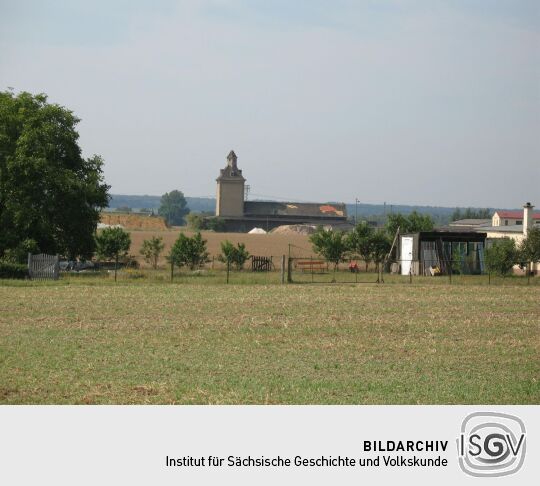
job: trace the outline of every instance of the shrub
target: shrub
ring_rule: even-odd
[[[245,244],[239,242],[236,247],[229,241],[227,240],[221,243],[221,253],[217,259],[223,262],[229,262],[234,265],[237,270],[242,270],[245,263],[250,256],[249,252],[246,249]]]
[[[485,249],[485,263],[486,267],[490,273],[493,272],[499,275],[504,276],[510,272],[517,258],[517,252],[514,240],[506,238],[493,241],[492,246]]]
[[[536,262],[540,261],[540,228],[532,228],[528,233],[527,237],[522,241],[519,250],[519,258],[524,266],[527,267],[529,263]]]
[[[334,264],[334,273],[336,272],[339,262],[344,261],[346,252],[349,250],[345,234],[345,233],[338,231],[326,230],[320,226],[315,233],[310,236],[310,241],[313,247],[313,250],[327,260]]]
[[[188,237],[181,232],[178,238],[172,247],[168,260],[178,267],[187,266],[192,270],[201,266],[208,261],[208,253],[206,250],[206,240],[203,240],[201,234],[197,233],[192,237]]]
[[[112,228],[106,228],[99,234],[95,236],[98,254],[100,258],[115,258],[115,271],[114,275],[115,277],[115,282],[117,278],[117,271],[118,261],[120,257],[125,257],[129,250],[131,243],[131,239],[129,234],[121,228],[116,227]]]
[[[206,224],[205,223],[206,228],[215,232],[224,232],[226,228],[226,224],[225,224],[224,220],[218,217],[211,217],[213,218],[208,218],[205,220]]]
[[[189,227],[194,230],[198,231],[202,230],[207,229],[207,222],[205,218],[202,214],[198,213],[191,213],[187,215],[186,220]]]
[[[0,261],[0,279],[25,279],[28,275],[28,270],[26,265],[4,261]]]
[[[154,237],[148,240],[144,240],[140,252],[144,257],[145,261],[151,265],[153,269],[157,269],[159,257],[164,248],[163,237]]]

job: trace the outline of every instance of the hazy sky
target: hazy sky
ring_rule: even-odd
[[[70,108],[82,119],[79,128],[84,155],[100,154],[106,159],[105,176],[115,194],[159,194],[177,188],[192,196],[215,195],[215,180],[230,148],[235,150],[253,194],[300,200],[328,200],[464,206],[516,207],[529,200],[540,207],[540,1],[502,0],[395,1],[288,0],[116,1],[0,1],[0,88],[48,93],[50,100]]]

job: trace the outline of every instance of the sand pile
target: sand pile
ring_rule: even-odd
[[[297,225],[283,225],[276,228],[271,231],[272,234],[291,235],[310,235],[316,232],[316,225],[299,224]]]

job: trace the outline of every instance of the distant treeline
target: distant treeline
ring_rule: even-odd
[[[160,205],[161,196],[141,195],[122,195],[112,194],[110,199],[109,208],[114,209],[122,207],[127,207],[135,209],[142,209],[144,208],[157,211]],[[209,212],[213,214],[215,210],[215,198],[190,197],[186,197],[187,204],[190,210],[194,212]]]
[[[437,225],[441,224],[445,224],[454,219],[460,219],[453,217],[458,215],[455,207],[422,206],[379,204],[371,204],[359,203],[358,205],[352,204],[347,204],[347,215],[352,219],[357,214],[359,220],[364,220],[375,221],[379,223],[384,223],[388,214],[399,213],[406,215],[415,211],[421,214],[429,214]],[[124,195],[112,194],[109,208],[113,209],[121,207],[129,207],[135,209],[140,209],[144,208],[156,211],[160,205],[161,196],[140,195]],[[191,197],[185,197],[190,211],[198,213],[214,213],[216,201],[215,198]],[[468,211],[480,212],[487,211],[483,208],[468,208]],[[467,210],[462,210],[461,217],[470,217],[466,212]]]

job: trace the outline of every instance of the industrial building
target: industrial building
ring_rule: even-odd
[[[226,231],[247,232],[255,228],[261,228],[267,231],[282,225],[307,224],[337,227],[347,225],[346,207],[344,203],[307,203],[263,201],[247,201],[245,187],[246,180],[238,167],[236,153],[231,150],[227,157],[227,166],[221,170],[217,182],[216,215],[225,223]]]

